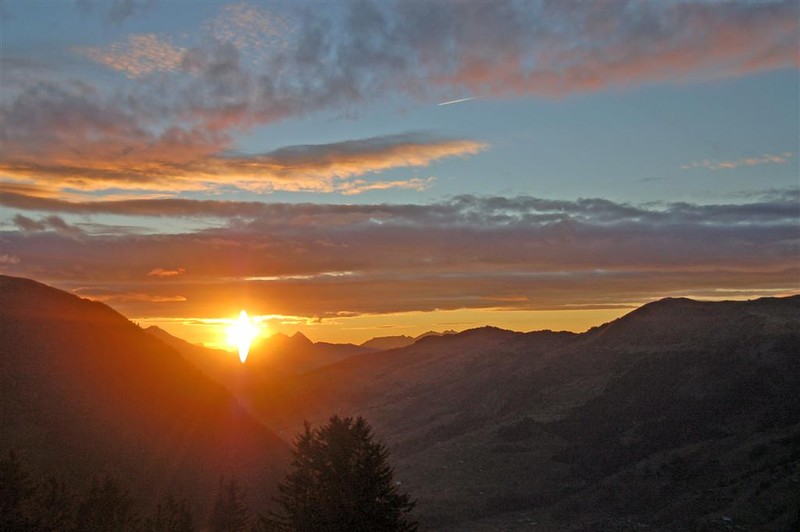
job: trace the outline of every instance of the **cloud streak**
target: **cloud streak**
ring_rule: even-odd
[[[121,147],[108,146],[94,150],[87,145],[78,152],[80,158],[64,153],[55,164],[37,162],[40,150],[37,146],[26,148],[28,154],[21,156],[22,147],[13,155],[0,161],[0,169],[10,180],[29,181],[56,189],[100,190],[117,189],[160,191],[211,190],[223,185],[251,191],[298,190],[325,192],[340,191],[346,194],[355,194],[368,190],[396,188],[424,189],[431,181],[421,179],[369,182],[352,178],[396,168],[423,167],[445,158],[475,154],[487,148],[484,143],[463,139],[438,139],[425,134],[412,133],[346,141],[327,144],[291,146],[260,154],[248,155],[211,154],[181,149],[184,132],[175,132],[173,140],[162,137],[138,152]],[[60,145],[53,148],[63,152],[66,146]]]
[[[681,169],[688,170],[699,168],[703,168],[713,170],[728,170],[743,167],[750,167],[769,164],[787,164],[794,155],[792,152],[785,152],[778,155],[766,154],[756,157],[748,157],[731,160],[721,161],[705,159],[699,162],[694,162],[681,166]]]
[[[155,268],[147,274],[150,277],[162,278],[175,277],[180,275],[184,275],[187,271],[183,268],[171,269]]]

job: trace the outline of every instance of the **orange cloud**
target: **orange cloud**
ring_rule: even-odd
[[[127,41],[123,43],[116,43],[107,48],[93,47],[76,48],[76,51],[105,66],[121,72],[131,78],[137,78],[155,72],[164,72],[177,69],[180,65],[187,50],[173,46],[162,37],[154,34],[135,34],[129,36]]]
[[[101,288],[82,287],[71,290],[77,295],[96,301],[106,302],[113,305],[140,304],[182,303],[187,301],[187,298],[181,295],[168,295],[139,292],[125,292],[113,289]]]
[[[151,277],[165,278],[178,276],[186,274],[186,270],[183,268],[171,269],[167,269],[157,268],[150,271],[147,275]]]
[[[698,168],[704,168],[712,170],[722,170],[733,169],[745,166],[749,167],[767,164],[786,164],[795,155],[791,152],[784,152],[779,155],[767,154],[756,157],[748,157],[725,161],[711,160],[706,159],[702,161],[689,163],[681,166],[681,169],[686,170]]]
[[[253,191],[292,190],[355,193],[373,189],[403,188],[420,189],[427,187],[431,180],[414,179],[403,181],[369,183],[365,181],[347,182],[353,177],[400,167],[421,167],[444,158],[474,154],[487,148],[485,144],[469,140],[438,140],[422,135],[406,134],[347,141],[322,145],[293,146],[254,156],[226,156],[198,154],[197,158],[184,160],[186,153],[179,150],[174,154],[165,149],[156,156],[151,149],[138,156],[113,157],[110,149],[87,150],[87,156],[69,158],[62,156],[55,162],[41,163],[29,158],[17,161],[11,156],[0,162],[0,169],[8,179],[30,181],[51,187],[65,187],[82,190],[100,190],[115,189],[165,191],[206,190],[225,185]]]
[[[548,5],[539,16],[522,7],[514,18],[491,13],[479,6],[463,6],[450,16],[475,16],[480,10],[483,23],[480,28],[483,33],[441,30],[440,36],[425,40],[428,54],[438,59],[431,63],[431,76],[440,86],[458,86],[470,93],[493,96],[534,94],[560,98],[567,94],[662,82],[677,83],[740,76],[765,70],[800,67],[800,52],[797,46],[797,36],[800,32],[800,15],[797,2],[762,3],[651,3],[617,2],[592,5],[565,2]],[[559,29],[541,27],[540,20],[545,20]],[[506,32],[505,40],[496,39],[502,30]]]

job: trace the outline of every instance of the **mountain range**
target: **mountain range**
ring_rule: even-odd
[[[486,327],[455,334],[431,335],[388,350],[376,350],[379,343],[345,346],[314,344],[301,335],[278,337],[271,352],[264,341],[243,366],[233,354],[192,345],[156,329],[142,330],[102,304],[86,301],[28,280],[1,277],[0,324],[3,353],[3,447],[21,448],[48,464],[65,463],[75,470],[108,466],[117,459],[133,465],[170,463],[175,472],[215,451],[212,442],[233,415],[244,438],[228,438],[240,444],[235,456],[250,457],[243,470],[267,472],[247,482],[262,486],[285,465],[285,447],[306,420],[316,425],[334,415],[364,415],[388,447],[398,480],[418,501],[416,515],[425,530],[716,530],[793,530],[800,522],[800,296],[736,302],[702,302],[685,299],[662,299],[585,333],[543,331],[522,333]],[[200,476],[212,476],[221,467],[208,459]],[[171,453],[188,448],[178,459]]]

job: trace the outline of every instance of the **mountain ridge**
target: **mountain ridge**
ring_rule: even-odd
[[[425,502],[420,507],[423,525],[440,530],[514,529],[519,519],[537,521],[552,529],[617,529],[626,518],[656,529],[714,529],[723,514],[746,526],[784,530],[793,519],[792,471],[800,471],[800,400],[793,391],[800,388],[800,296],[720,303],[677,299],[658,301],[584,333],[541,331],[518,333],[490,327],[475,328],[449,337],[429,338],[406,347],[346,359],[285,380],[254,398],[255,412],[278,432],[293,433],[301,420],[319,421],[332,409],[343,415],[366,415],[384,436],[397,461],[398,476]],[[631,500],[608,503],[608,490],[623,492]],[[756,456],[765,445],[772,453],[739,464],[739,455]],[[711,471],[714,475],[696,478],[670,471]],[[691,512],[681,511],[680,493],[697,507]],[[724,495],[720,500],[709,500],[705,493],[712,487]],[[753,499],[749,506],[737,503],[737,492]],[[569,520],[576,513],[589,519],[582,526]],[[771,507],[772,499],[782,501],[781,509]],[[519,477],[525,471],[536,472],[531,478]],[[660,492],[665,481],[671,492]]]
[[[262,488],[272,486],[288,461],[288,448],[283,440],[252,418],[227,390],[199,372],[174,351],[102,303],[89,301],[28,279],[0,276],[0,291],[4,303],[0,309],[0,333],[3,354],[0,387],[3,428],[0,449],[20,451],[39,468],[80,484],[102,471],[135,480],[130,483],[135,497],[145,502],[169,492],[209,504],[220,476],[234,474],[250,486]],[[261,505],[269,502],[268,489],[252,492]]]

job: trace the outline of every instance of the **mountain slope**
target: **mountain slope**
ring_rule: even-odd
[[[800,469],[800,297],[739,302],[711,303],[668,299],[645,306],[613,322],[583,334],[541,332],[524,334],[485,327],[451,336],[427,338],[405,348],[348,359],[284,381],[252,398],[259,417],[277,430],[292,434],[304,419],[319,423],[332,413],[367,416],[391,448],[399,476],[420,499],[418,509],[426,526],[450,530],[511,529],[528,526],[531,520],[556,529],[626,529],[636,523],[658,529],[711,529],[729,522],[753,528],[780,530],[789,528],[798,505],[793,496]]]
[[[169,491],[205,504],[214,496],[220,475],[234,475],[251,487],[255,502],[264,504],[288,457],[286,445],[247,414],[225,389],[209,380],[172,349],[147,334],[107,306],[82,299],[30,280],[1,276],[0,339],[3,354],[0,382],[3,429],[0,439],[1,449],[16,449],[42,469],[62,475],[82,486],[93,475],[106,470],[127,480],[137,496],[147,500]]]

